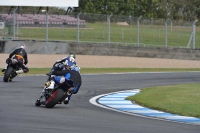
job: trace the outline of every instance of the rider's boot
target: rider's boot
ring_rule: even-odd
[[[69,104],[69,100],[68,97],[62,102],[65,104]]]
[[[36,106],[40,106],[41,105],[40,100],[41,99],[37,99],[35,103]]]
[[[18,74],[23,73],[23,70],[19,70],[15,72]]]
[[[71,93],[69,96],[68,94],[68,97],[62,102],[65,104],[69,104],[70,99],[72,95]]]
[[[51,80],[50,83],[49,87],[46,89],[53,89],[55,84],[55,81]]]
[[[4,69],[3,67],[2,72],[6,72],[5,71],[7,68],[8,64],[6,62]]]

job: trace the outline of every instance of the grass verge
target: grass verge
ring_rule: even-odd
[[[81,74],[90,74],[107,73],[112,73],[129,72],[178,72],[195,71],[200,71],[200,68],[182,68],[184,69],[176,68],[81,68]],[[30,68],[29,72],[26,74],[33,74],[31,75],[38,74],[45,74],[49,72],[51,68]]]
[[[139,104],[146,107],[153,109],[159,110],[170,113],[177,114],[184,116],[191,116],[200,118],[200,101],[199,103],[200,95],[200,90],[199,88],[200,84],[182,84],[178,85],[166,86],[161,86],[146,88],[142,89],[141,93],[125,98],[128,100],[134,101]]]

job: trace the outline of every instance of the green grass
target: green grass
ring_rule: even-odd
[[[156,46],[160,46],[164,47],[165,45],[165,30],[164,26],[159,26],[153,25],[155,26],[147,25],[141,25],[140,28],[140,46],[152,46],[150,45]],[[110,33],[110,41],[111,43],[115,43],[119,42],[128,45],[135,45],[137,42],[137,26],[135,25],[127,25],[125,26],[121,25],[117,25],[114,23],[111,24]],[[80,28],[79,36],[79,41],[96,42],[108,42],[108,28],[107,23],[87,23],[87,24],[86,28]],[[188,44],[191,35],[192,27],[173,27],[171,31],[170,25],[168,28],[168,39],[167,37],[169,47],[186,47]],[[53,28],[49,27],[48,31],[48,35],[49,41],[77,41],[77,28],[69,28],[59,27]],[[16,35],[17,37],[21,38],[41,40],[45,40],[46,38],[46,28],[44,27],[36,28],[30,27],[32,28],[27,28],[21,27]],[[199,33],[200,29],[199,27],[197,27],[196,31],[196,48],[200,48],[200,31]]]
[[[134,101],[139,104],[146,107],[167,112],[181,115],[186,116],[191,116],[200,118],[200,101],[199,103],[200,95],[200,84],[179,84],[181,85],[161,86],[146,88],[142,89],[142,92],[133,96],[128,97],[125,99],[129,100]]]
[[[90,74],[107,73],[112,73],[129,72],[178,72],[195,71],[200,71],[200,68],[186,68],[182,69],[178,68],[81,68],[81,74]],[[49,72],[50,70],[50,68],[30,68],[29,72],[27,74],[45,74]],[[25,75],[26,75],[26,74],[22,74]]]
[[[111,73],[115,73],[132,72],[179,72],[196,71],[200,71],[200,68],[181,68],[183,69],[179,68],[81,68],[81,74],[96,74]],[[20,75],[45,75],[47,73],[52,69],[50,68],[29,68],[29,72],[27,73],[23,73]],[[3,75],[3,73],[0,74]]]

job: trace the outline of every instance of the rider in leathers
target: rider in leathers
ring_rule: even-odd
[[[25,66],[28,62],[27,54],[25,50],[25,48],[26,48],[24,44],[21,44],[19,48],[15,49],[12,53],[10,53],[9,57],[6,61],[6,63],[5,68],[1,71],[4,72],[6,70],[9,62],[13,60],[10,59],[12,58],[17,60],[18,64],[22,69],[23,70],[19,70],[15,72],[17,73],[21,73],[22,72],[27,73],[29,71],[28,67]]]
[[[52,75],[50,74],[54,71],[61,71],[67,69],[71,69],[71,67],[76,65],[76,63],[75,56],[76,58],[75,54],[71,53],[68,55],[69,56],[55,62],[52,69],[51,70],[47,75]],[[51,86],[52,88],[54,87],[52,86]]]
[[[51,70],[47,75],[51,76],[50,84],[48,88],[49,89],[53,89],[55,84],[61,84],[65,82],[66,80],[70,80],[71,77],[77,82],[80,82],[80,85],[81,85],[81,78],[80,81],[77,81],[77,78],[73,78],[78,76],[73,76],[75,75],[81,75],[79,74],[73,74],[79,72],[80,74],[80,66],[79,68],[76,64],[76,58],[75,54],[71,53],[67,56],[69,57],[62,58],[64,59],[59,60],[54,64],[52,69]],[[68,90],[69,94],[69,95],[63,102],[64,104],[68,104],[71,97],[72,93],[74,94],[77,93],[80,86],[76,86],[77,83],[75,83],[75,87],[74,85],[75,88],[71,88]],[[41,103],[42,102],[44,103],[46,100],[44,96],[45,95],[45,91],[43,90],[41,95],[42,99]],[[39,102],[39,98],[38,100],[35,102]],[[59,71],[62,71],[60,74]],[[74,71],[69,71],[72,70]],[[76,71],[78,72],[73,72]],[[58,76],[57,74],[58,71]]]
[[[72,69],[66,69],[62,71],[53,71],[50,76],[51,76],[51,81],[50,81],[53,85],[54,87],[54,83],[55,84],[59,85],[71,80],[73,81],[73,87],[71,88],[69,88],[68,92],[68,96],[63,102],[64,104],[68,104],[71,98],[72,94],[76,94],[78,91],[82,83],[82,80],[80,74],[80,67],[76,66],[72,67]],[[36,100],[36,103],[43,103],[43,105],[46,101],[45,94],[45,90],[43,90],[41,95],[39,99]],[[46,89],[48,89],[47,87]],[[41,101],[40,99],[41,97]]]
[[[80,67],[76,66],[75,66],[70,69],[72,70],[67,69],[62,71],[56,71],[52,72],[52,81],[50,82],[53,82],[57,84],[61,84],[65,82],[67,81],[65,80],[72,80],[74,84],[74,87],[73,87],[68,90],[68,94],[69,94],[67,98],[63,101],[64,104],[68,104],[71,98],[72,94],[76,94],[78,91],[82,83],[81,77],[80,74]],[[61,76],[63,77],[60,77]]]

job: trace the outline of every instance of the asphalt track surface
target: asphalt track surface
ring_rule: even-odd
[[[0,88],[1,92],[0,97],[0,133],[72,133],[146,133],[200,133],[200,126],[174,122],[151,119],[117,112],[93,105],[89,101],[91,98],[99,95],[119,91],[128,90],[132,90],[151,86],[179,84],[196,83],[200,82],[200,72],[188,72],[184,73],[143,73],[121,74],[84,75],[82,75],[83,83],[77,95],[73,95],[69,105],[56,105],[53,109],[48,109],[42,106],[37,108],[34,104],[40,93],[46,80],[46,76],[23,76],[15,78],[11,83],[3,83],[3,77],[0,77]]]

